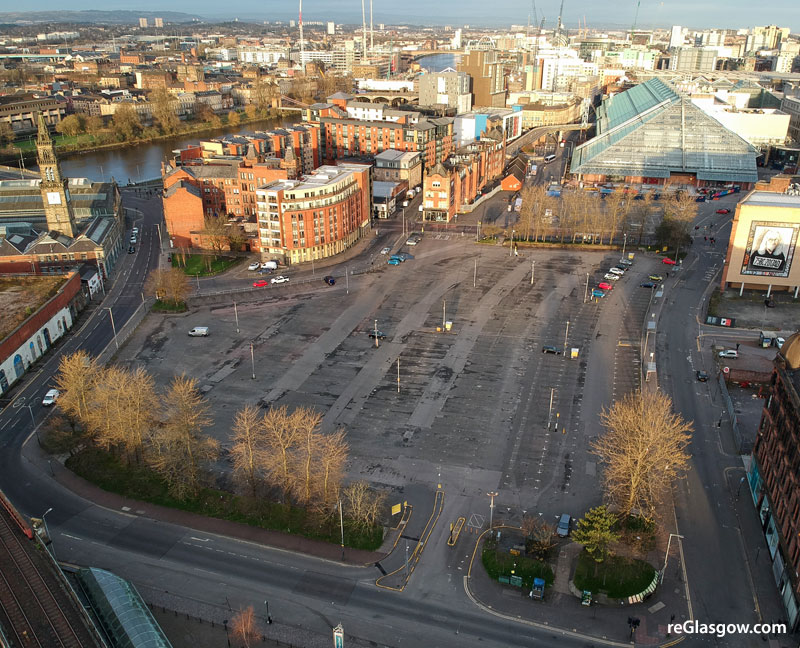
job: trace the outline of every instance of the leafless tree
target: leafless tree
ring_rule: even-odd
[[[266,466],[267,478],[271,485],[278,487],[283,494],[284,502],[288,503],[296,481],[293,471],[293,454],[299,441],[298,430],[292,423],[286,405],[279,408],[272,408],[265,414],[262,420],[267,450],[267,461]]]
[[[264,430],[258,408],[248,404],[236,414],[233,427],[234,436],[232,440],[231,455],[233,462],[233,477],[240,485],[248,490],[252,496],[256,496],[263,481],[263,471],[266,464]]]
[[[556,530],[554,526],[548,523],[538,516],[529,516],[527,515],[523,517],[522,528],[525,538],[526,551],[538,557],[544,557],[550,549],[556,545]]]
[[[231,620],[231,632],[235,641],[240,641],[242,648],[253,648],[261,637],[261,632],[257,623],[254,611],[253,606],[251,605],[235,614]]]
[[[338,495],[344,468],[348,455],[348,446],[345,440],[345,434],[343,429],[329,435],[322,435],[319,441],[319,456],[317,469],[318,473],[318,486],[319,494],[318,498],[319,505],[330,510],[335,502]]]
[[[170,302],[178,305],[184,302],[191,291],[186,274],[180,268],[158,269],[158,268],[151,271],[145,284],[145,292],[156,297],[159,301]]]
[[[216,256],[221,254],[224,245],[228,243],[228,223],[226,214],[221,214],[217,215],[207,215],[204,220],[204,227],[203,234],[208,240]]]
[[[342,493],[348,517],[356,524],[365,528],[377,524],[380,519],[385,499],[385,492],[371,489],[368,483],[364,481],[358,481],[350,484],[343,489]]]
[[[654,519],[660,499],[666,491],[687,472],[690,456],[687,452],[692,426],[679,415],[673,412],[670,398],[661,392],[649,393],[636,392],[629,394],[601,413],[600,420],[606,430],[592,445],[592,451],[603,463],[603,480],[606,497],[624,515],[637,513],[646,519]]]
[[[94,389],[100,373],[100,368],[95,360],[85,351],[81,350],[74,353],[62,356],[59,365],[59,369],[56,376],[55,387],[61,393],[57,403],[59,408],[68,415],[79,421],[86,421],[90,408]]]

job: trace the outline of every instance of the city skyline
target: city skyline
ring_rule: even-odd
[[[677,23],[695,29],[712,28],[737,29],[767,24],[794,27],[800,18],[800,6],[785,0],[773,4],[773,14],[779,18],[764,20],[746,0],[733,0],[726,4],[724,15],[720,13],[716,4],[683,2],[643,1],[637,11],[636,1],[621,4],[609,3],[607,10],[599,11],[597,5],[586,0],[573,0],[564,4],[562,22],[568,28],[576,28],[585,21],[589,28],[604,29],[629,29],[635,23],[638,28],[665,28]],[[400,11],[385,0],[373,0],[374,23],[449,25],[456,27],[464,25],[494,27],[527,24],[529,17],[535,25],[544,17],[546,28],[552,28],[557,22],[560,5],[558,0],[537,4],[538,21],[531,16],[531,4],[517,0],[497,0],[490,15],[486,12],[484,3],[473,0],[445,0],[437,5],[437,15],[430,15],[430,5],[422,0],[408,0]],[[246,0],[238,5],[239,13],[220,13],[218,4],[207,0],[171,2],[168,7],[154,0],[144,0],[137,6],[141,12],[178,11],[200,15],[211,20],[235,19],[261,21],[287,20],[297,19],[297,2],[274,0],[258,3]],[[304,0],[304,16],[306,21],[333,21],[354,24],[361,23],[361,4],[356,0],[334,6],[326,0]],[[45,0],[38,6],[39,10],[95,10],[98,6],[88,0],[79,0],[66,7],[55,0]],[[111,0],[104,4],[103,10],[130,10],[130,5],[122,0]]]

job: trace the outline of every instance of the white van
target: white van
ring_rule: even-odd
[[[209,335],[209,327],[195,327],[189,331],[187,335],[194,337],[205,337]]]
[[[549,154],[544,157],[544,162],[547,163],[554,161],[556,159],[556,155],[554,154]]]

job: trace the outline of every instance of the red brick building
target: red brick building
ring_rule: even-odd
[[[775,358],[771,391],[765,403],[753,451],[753,458],[748,475],[748,482],[761,522],[768,548],[768,557],[789,622],[790,629],[795,630],[800,620],[798,609],[800,602],[800,553],[800,333],[795,333],[782,346]]]

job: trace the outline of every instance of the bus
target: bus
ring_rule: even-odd
[[[557,158],[555,154],[549,154],[544,157],[544,163],[548,163],[553,161]]]

